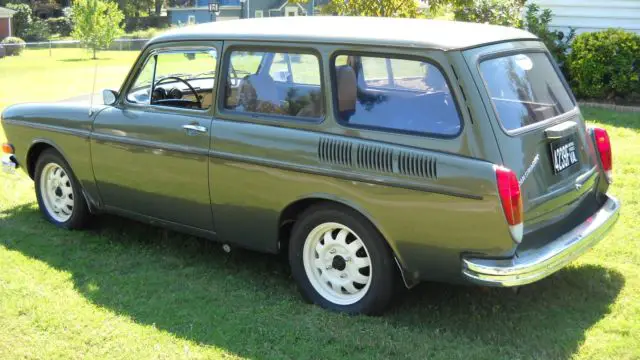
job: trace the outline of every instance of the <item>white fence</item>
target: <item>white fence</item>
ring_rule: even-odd
[[[56,41],[30,42],[23,44],[3,44],[4,49],[0,51],[0,58],[5,54],[12,54],[12,48],[21,46],[27,49],[32,49],[49,50],[50,57],[54,53],[56,49],[83,48],[86,48],[79,40],[58,40]],[[117,39],[107,48],[101,50],[116,51],[140,51],[149,40],[150,39]]]

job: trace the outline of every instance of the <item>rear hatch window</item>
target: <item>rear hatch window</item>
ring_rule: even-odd
[[[546,120],[568,112],[574,108],[575,104],[547,54],[540,52],[529,52],[487,59],[480,63],[480,71],[491,98],[496,113],[503,127],[508,131],[514,130]]]

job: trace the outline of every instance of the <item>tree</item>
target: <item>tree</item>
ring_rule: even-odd
[[[32,11],[28,4],[17,4],[11,3],[7,4],[7,8],[16,11],[14,15],[12,20],[12,24],[14,32],[17,36],[22,38],[31,24],[32,22]]]
[[[323,12],[327,14],[343,15],[348,16],[363,16],[386,17],[397,17],[414,18],[419,16],[418,4],[416,0],[330,0],[328,4],[323,8]]]
[[[123,32],[121,24],[124,18],[123,14],[118,8],[116,3],[99,0],[76,0],[73,5],[72,12],[72,16],[74,27],[72,34],[73,37],[81,41],[87,46],[93,50],[93,59],[96,59],[96,54],[97,50],[107,48],[113,41],[118,36]]]

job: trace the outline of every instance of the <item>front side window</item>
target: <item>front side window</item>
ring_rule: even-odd
[[[163,52],[149,56],[133,85],[127,94],[127,99],[130,103],[203,110],[210,108],[213,100],[213,91],[215,83],[216,53],[215,49],[204,49],[202,50],[181,50]]]
[[[428,62],[391,57],[363,56],[355,54],[338,55],[334,60],[335,74],[335,85],[334,94],[336,94],[339,121],[348,126],[370,127],[389,131],[431,134],[438,136],[456,136],[461,130],[461,120],[446,80],[440,69]]]
[[[225,109],[241,112],[280,115],[304,118],[321,118],[324,114],[324,104],[321,86],[320,65],[319,60],[315,55],[298,53],[283,52],[231,51],[228,67],[228,78],[225,97]]]
[[[524,53],[484,60],[480,64],[480,71],[499,119],[506,130],[513,130],[545,120],[568,112],[574,108],[575,104],[547,55],[541,53]]]

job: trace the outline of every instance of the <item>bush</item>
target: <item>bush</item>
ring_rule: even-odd
[[[46,20],[49,30],[50,34],[58,34],[61,36],[70,36],[72,31],[72,25],[69,18],[63,17],[56,18],[50,18]]]
[[[23,37],[24,33],[32,23],[32,11],[29,5],[21,3],[16,4],[10,3],[6,5],[6,7],[17,12],[12,16],[12,25],[14,33],[18,36]]]
[[[609,29],[604,31],[579,34],[572,44],[572,50],[567,59],[567,65],[571,77],[574,92],[581,97],[612,100],[629,97],[635,93],[640,93],[640,35],[618,29]]]
[[[454,20],[481,23],[487,23],[491,24],[515,27],[519,27],[521,23],[521,12],[522,8],[521,1],[517,0],[474,0],[467,3],[460,3],[454,10]]]
[[[22,39],[15,37],[8,37],[0,42],[0,44],[4,45],[7,56],[20,55],[26,46],[24,41]]]
[[[36,19],[38,20],[33,21],[29,27],[23,32],[23,36],[26,41],[45,41],[49,39],[51,34],[49,28],[47,24],[44,20]]]
[[[162,32],[166,30],[162,29],[154,28],[148,28],[150,29],[143,30],[139,30],[128,33],[124,34],[126,35],[121,36],[122,39],[150,39]]]
[[[550,9],[541,9],[536,3],[527,5],[523,28],[537,36],[543,41],[550,52],[567,77],[567,72],[565,64],[568,50],[572,41],[575,37],[575,30],[570,27],[568,35],[561,31],[549,29],[549,25],[552,19],[553,14]]]

